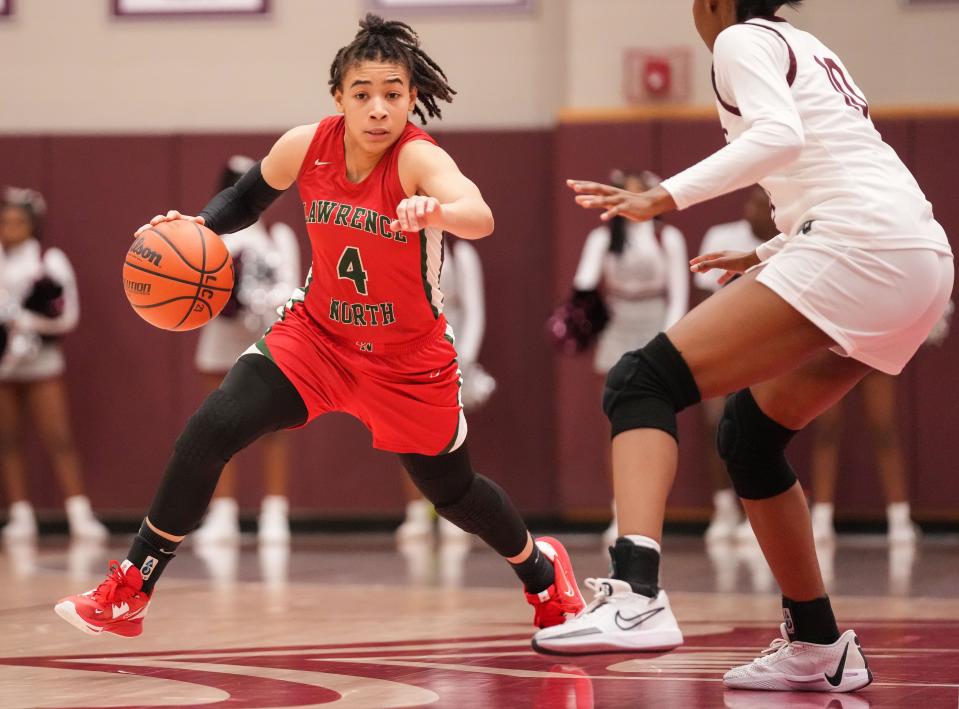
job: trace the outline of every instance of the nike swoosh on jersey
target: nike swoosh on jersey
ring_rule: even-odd
[[[841,683],[845,663],[849,647],[848,642],[844,649],[844,651],[839,663],[835,674],[831,676],[824,673],[825,678],[831,686],[836,687]]]
[[[315,160],[315,165],[318,166],[330,165],[333,162],[327,161],[323,161]]]
[[[664,607],[659,607],[641,613],[631,618],[627,618],[617,611],[614,618],[616,625],[622,630],[626,631],[634,629],[655,615],[664,610]]]

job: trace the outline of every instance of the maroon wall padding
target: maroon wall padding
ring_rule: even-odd
[[[437,134],[438,142],[456,159],[462,171],[477,183],[495,215],[496,227],[492,236],[474,243],[483,261],[486,295],[486,330],[480,361],[497,381],[497,389],[485,408],[470,415],[469,447],[477,470],[503,484],[521,510],[539,513],[555,513],[561,506],[556,484],[556,431],[552,413],[557,405],[554,383],[554,362],[542,328],[551,306],[551,255],[555,247],[554,214],[551,208],[552,136],[549,131],[503,131],[492,133],[453,132]]]
[[[436,137],[482,190],[496,216],[496,233],[476,245],[483,259],[487,292],[487,330],[481,359],[499,385],[487,407],[470,415],[470,446],[478,470],[502,482],[523,511],[576,517],[604,515],[610,496],[606,467],[608,428],[599,406],[599,379],[592,371],[592,353],[572,359],[555,355],[544,336],[544,321],[555,304],[567,295],[586,234],[599,223],[597,213],[578,209],[563,181],[569,177],[607,181],[611,167],[651,169],[667,177],[724,144],[716,120],[655,120],[632,123],[561,124],[554,130],[448,132]],[[214,191],[223,161],[234,153],[262,156],[276,135],[90,136],[0,138],[0,182],[42,189],[51,208],[46,241],[66,250],[79,276],[82,325],[66,339],[71,410],[94,505],[112,513],[139,513],[148,505],[175,436],[203,396],[203,383],[193,366],[197,333],[170,334],[149,327],[132,312],[121,293],[120,268],[132,231],[154,214],[172,207],[195,213]],[[297,511],[333,516],[397,514],[403,504],[395,457],[371,450],[369,435],[358,422],[337,413],[289,435],[293,461],[290,496]],[[952,337],[942,348],[924,349],[900,379],[900,427],[917,511],[959,518],[959,487],[952,466],[959,452],[953,430],[959,338]],[[879,128],[913,170],[948,231],[959,234],[959,204],[952,199],[959,120],[880,121]],[[840,510],[876,516],[883,503],[857,394],[849,399],[838,498]],[[681,465],[670,501],[674,517],[705,512],[710,493],[703,466],[705,436],[698,409],[680,415]],[[709,225],[739,219],[742,195],[733,195],[667,217],[686,234],[692,256]],[[42,508],[58,508],[61,498],[42,450],[33,442],[29,449],[34,501]],[[297,194],[285,195],[265,217],[290,223],[300,236],[304,275],[310,258]],[[257,446],[239,457],[241,503],[252,508],[260,497]],[[807,481],[809,431],[798,437],[791,457]]]
[[[956,433],[959,414],[959,337],[956,333],[959,323],[954,315],[952,334],[941,347],[925,347],[910,366],[914,377],[914,384],[910,391],[913,403],[913,418],[908,422],[914,441],[915,455],[911,461],[917,476],[912,489],[917,508],[952,519],[959,516],[959,482],[956,463],[959,447]],[[913,142],[914,152],[912,168],[916,177],[934,207],[937,220],[942,223],[950,237],[954,252],[959,241],[959,202],[955,195],[957,184],[957,158],[959,154],[959,119],[924,120],[915,126]]]

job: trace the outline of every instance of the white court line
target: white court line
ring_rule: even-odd
[[[405,683],[367,677],[279,668],[167,661],[144,662],[147,667],[174,669],[185,669],[208,673],[220,673],[247,676],[306,685],[334,691],[341,695],[341,699],[315,706],[324,708],[333,707],[340,709],[398,709],[421,706],[439,701],[439,695],[430,690]],[[138,666],[137,662],[129,660],[118,664]],[[307,709],[301,705],[295,705],[303,709]]]

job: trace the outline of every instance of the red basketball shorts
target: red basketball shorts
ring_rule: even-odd
[[[459,394],[461,380],[455,350],[444,319],[440,318],[432,332],[418,341],[378,352],[365,343],[350,342],[324,332],[301,306],[285,310],[285,314],[256,345],[257,349],[275,362],[301,395],[308,412],[308,422],[323,414],[336,411],[348,413],[361,421],[371,431],[375,448],[392,452],[440,455],[455,449],[466,439],[466,425]]]

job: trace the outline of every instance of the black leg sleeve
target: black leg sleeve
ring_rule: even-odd
[[[248,354],[240,358],[226,376],[219,388],[210,394],[189,421],[176,442],[162,481],[148,516],[151,523],[158,529],[176,536],[188,534],[197,527],[208,506],[223,468],[233,455],[266,433],[303,423],[307,416],[306,407],[297,391],[277,366],[266,357],[258,354]]]
[[[524,522],[506,494],[496,483],[476,473],[472,468],[465,443],[453,453],[437,456],[426,456],[415,454],[401,454],[400,459],[414,482],[427,499],[435,505],[437,513],[465,531],[476,534],[500,555],[510,557],[518,555],[526,545],[528,532]]]

